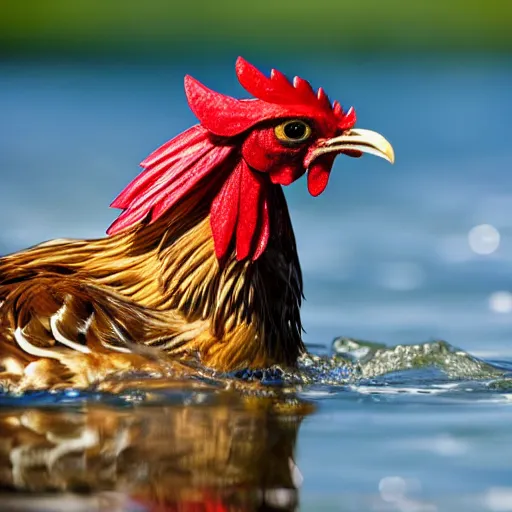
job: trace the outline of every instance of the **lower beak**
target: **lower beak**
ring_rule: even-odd
[[[334,152],[338,153],[346,151],[351,151],[367,153],[383,158],[393,164],[395,159],[394,155],[394,151],[391,145],[383,136],[376,132],[364,129],[352,129],[340,136],[325,140],[313,149],[307,156],[306,168],[318,157],[325,154]]]

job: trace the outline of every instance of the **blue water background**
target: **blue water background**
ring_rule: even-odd
[[[318,198],[309,197],[304,179],[286,189],[304,273],[306,300],[303,311],[307,342],[328,346],[334,336],[342,334],[393,344],[412,343],[440,338],[480,356],[512,359],[512,312],[498,313],[490,307],[490,297],[497,291],[512,291],[512,97],[512,60],[502,57],[485,56],[454,58],[370,58],[353,61],[341,57],[322,60],[254,60],[266,70],[272,65],[291,76],[297,74],[322,87],[345,106],[355,105],[359,126],[379,131],[392,142],[397,156],[394,167],[369,155],[361,159],[338,158],[327,190]],[[234,75],[233,59],[216,62],[126,64],[0,63],[0,253],[10,252],[47,239],[59,237],[99,238],[116,215],[107,205],[138,172],[137,164],[156,147],[196,122],[184,99],[182,79],[187,72],[218,91],[237,96],[245,96]],[[407,480],[418,497],[415,510],[512,510],[512,492],[496,490],[512,484],[512,414],[507,393],[498,398],[454,397],[444,394],[391,396],[323,391],[318,392],[319,412],[305,420],[299,433],[298,464],[304,478],[301,494],[303,510],[398,510],[378,499],[381,479],[395,474]],[[492,224],[501,234],[500,248],[490,255],[476,255],[468,245],[468,231],[478,224]]]

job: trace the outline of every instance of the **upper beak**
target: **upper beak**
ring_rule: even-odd
[[[395,158],[394,151],[391,145],[383,136],[376,132],[364,129],[352,129],[340,136],[325,140],[315,147],[307,156],[306,168],[318,157],[326,153],[348,151],[358,151],[375,155],[385,159],[393,165]]]

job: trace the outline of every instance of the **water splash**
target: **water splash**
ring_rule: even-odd
[[[352,338],[341,337],[335,339],[332,345],[332,354],[328,357],[311,354],[304,355],[300,360],[298,370],[284,375],[284,381],[312,385],[341,385],[362,383],[366,385],[369,380],[377,380],[380,384],[390,381],[399,381],[422,380],[425,384],[449,380],[486,380],[498,378],[506,373],[506,369],[493,365],[455,347],[444,341],[436,341],[419,344],[388,347],[386,345]]]

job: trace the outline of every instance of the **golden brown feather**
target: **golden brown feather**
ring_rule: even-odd
[[[97,240],[64,240],[44,244],[0,259],[0,354],[3,360],[3,378],[10,382],[17,381],[18,387],[45,387],[66,384],[86,386],[112,373],[132,369],[158,370],[157,366],[133,349],[135,345],[146,345],[160,350],[178,360],[199,356],[201,364],[223,372],[244,368],[260,368],[274,364],[293,365],[303,349],[299,311],[302,293],[302,283],[293,234],[282,190],[275,186],[275,201],[279,206],[275,221],[282,224],[280,231],[286,236],[272,238],[265,254],[257,261],[237,261],[234,255],[220,263],[215,255],[207,205],[200,195],[191,197],[154,224],[142,225],[125,233]],[[17,362],[18,375],[14,378],[8,363],[10,359]]]

